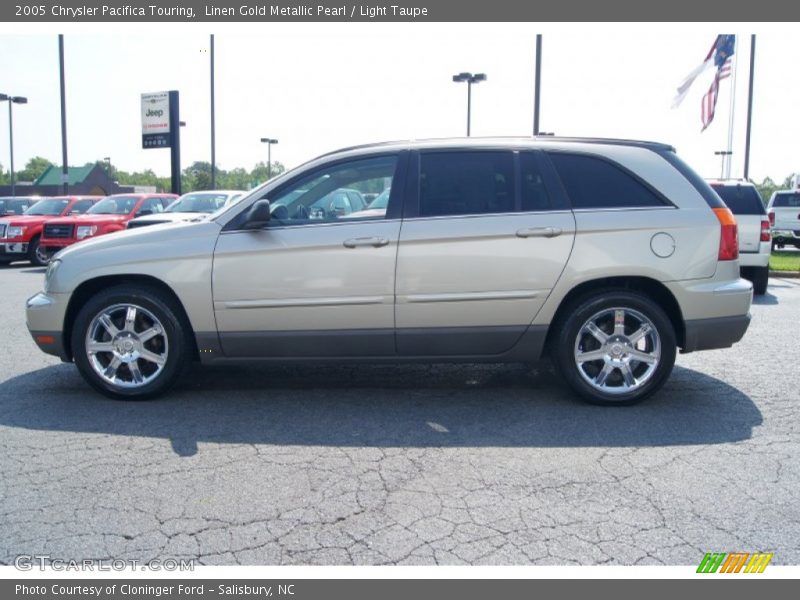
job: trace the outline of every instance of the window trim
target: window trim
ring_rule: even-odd
[[[381,158],[394,158],[396,161],[391,190],[386,212],[384,218],[375,217],[371,218],[330,221],[321,221],[317,223],[302,223],[270,226],[269,224],[259,230],[267,231],[272,230],[291,229],[311,227],[318,227],[326,225],[346,225],[393,221],[401,218],[404,204],[409,150],[398,150],[346,157],[324,163],[315,168],[306,170],[293,176],[251,202],[227,222],[222,229],[222,233],[229,232],[249,231],[242,228],[245,215],[255,202],[282,194],[300,181],[312,177],[317,173],[330,169],[338,165]]]
[[[677,208],[665,195],[633,171],[618,162],[603,155],[579,150],[548,149],[543,151],[561,186],[572,210],[578,212],[590,212],[614,210],[631,210]],[[644,205],[616,206],[586,207],[575,207],[570,197],[560,173],[551,158],[553,154],[580,156],[591,158],[602,161],[623,172],[654,195],[662,204],[662,206]]]

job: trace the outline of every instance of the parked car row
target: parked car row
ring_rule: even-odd
[[[73,196],[9,198],[0,198],[0,211],[4,218],[0,218],[0,262],[27,260],[37,266],[44,266],[57,251],[79,241],[135,227],[197,218],[231,204],[243,196],[242,190],[189,193],[179,198],[173,194],[120,194],[108,196]]]

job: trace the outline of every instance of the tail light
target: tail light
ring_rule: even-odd
[[[761,220],[761,233],[760,240],[763,242],[768,242],[771,240],[770,229],[770,222],[767,220]]]
[[[773,212],[769,212],[768,215],[769,222],[770,226],[774,226],[775,224],[775,213]]]
[[[730,209],[726,207],[714,208],[713,211],[717,217],[721,228],[721,232],[718,259],[721,261],[737,259],[739,255],[738,242],[738,227],[734,216]]]

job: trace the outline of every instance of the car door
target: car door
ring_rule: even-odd
[[[343,214],[335,207],[318,201],[342,188],[377,186],[387,189],[403,169],[405,154],[387,154],[378,156],[340,161],[299,176],[270,193],[272,219],[263,229],[243,230],[236,219],[221,233],[215,251],[212,281],[215,313],[221,346],[226,356],[245,357],[357,357],[394,355],[394,272],[400,225],[401,189],[392,197],[386,215],[354,212]]]
[[[492,355],[510,350],[526,331],[561,274],[569,256],[575,232],[574,217],[560,189],[553,185],[552,174],[539,152],[502,150],[440,150],[420,152],[411,162],[412,177],[398,251],[396,287],[396,336],[399,355],[439,356]]]

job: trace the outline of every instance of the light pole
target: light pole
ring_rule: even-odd
[[[487,78],[486,74],[482,73],[473,74],[468,72],[463,72],[452,76],[452,80],[455,82],[467,82],[467,136],[471,136],[471,88],[472,84],[476,84],[486,80]]]
[[[268,179],[271,179],[271,145],[278,144],[278,140],[271,138],[261,138],[261,142],[267,144],[268,148]]]
[[[109,194],[113,194],[113,180],[111,170],[111,157],[104,157],[104,161],[106,164],[107,175],[109,179]]]
[[[725,150],[715,151],[714,154],[721,157],[721,170],[720,179],[724,179],[725,165],[726,161],[726,157],[731,156],[733,151]]]
[[[15,198],[15,180],[13,144],[13,117],[12,104],[27,104],[27,98],[19,96],[12,96],[5,94],[0,94],[0,101],[8,101],[9,113],[9,132],[10,154],[11,196]]]

